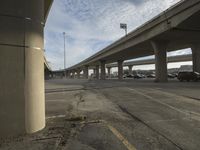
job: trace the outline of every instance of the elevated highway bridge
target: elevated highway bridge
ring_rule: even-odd
[[[88,78],[88,68],[92,66],[96,68],[96,77],[99,78],[99,68],[101,71],[101,75],[100,79],[105,80],[105,74],[106,64],[117,62],[118,66],[118,78],[121,79],[123,78],[123,62],[126,60],[142,57],[146,56],[155,55],[156,79],[157,82],[167,82],[167,60],[166,53],[173,51],[187,48],[191,48],[192,52],[193,70],[199,72],[200,72],[200,46],[199,42],[200,36],[200,0],[182,0],[177,4],[163,12],[159,15],[149,21],[135,30],[131,32],[126,36],[118,40],[97,53],[88,58],[81,62],[71,67],[66,69],[66,72],[69,72],[73,70],[78,70],[77,72],[84,69],[85,78]]]
[[[136,60],[125,62],[123,63],[123,67],[128,67],[129,69],[129,74],[131,74],[133,70],[132,70],[134,66],[144,65],[155,64],[155,58],[153,58],[149,59]],[[188,55],[183,55],[173,56],[167,57],[167,63],[183,62],[192,61],[192,55],[190,54],[186,54]],[[117,67],[118,67],[118,64],[116,63],[112,63],[110,64],[106,64],[106,65],[108,76],[110,76],[111,70],[112,68]],[[80,77],[80,71],[73,70],[72,72],[68,72],[70,77],[75,77],[75,73],[77,73],[77,76]],[[56,75],[56,74],[60,76],[63,76],[64,74],[64,70],[60,70],[58,71],[52,71],[52,73]],[[96,72],[96,68],[94,66],[90,66],[89,69],[91,69],[95,72],[92,73],[94,73]]]

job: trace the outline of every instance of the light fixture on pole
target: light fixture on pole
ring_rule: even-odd
[[[127,24],[123,23],[120,23],[120,28],[125,30],[125,35],[127,35]]]
[[[64,42],[64,77],[66,77],[66,70],[65,72],[66,66],[66,52],[65,48],[66,48],[65,44],[66,34],[67,33],[63,32]]]

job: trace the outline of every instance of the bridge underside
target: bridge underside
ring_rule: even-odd
[[[133,46],[129,46],[131,42],[132,41],[122,44],[122,47],[128,47],[118,52],[110,55],[106,57],[104,57],[104,60],[108,63],[112,63],[117,61],[115,60],[126,60],[153,55],[154,55],[154,50],[152,46],[151,41],[156,41],[160,42],[164,41],[168,43],[167,47],[167,51],[169,52],[187,48],[191,48],[192,45],[200,42],[200,12],[198,12],[190,18],[189,18],[185,21],[175,28],[173,28],[151,39],[142,42],[138,44]],[[94,65],[99,62],[95,62],[90,65]]]

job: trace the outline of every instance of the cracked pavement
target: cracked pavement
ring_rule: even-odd
[[[100,80],[56,79],[46,81],[46,119],[47,125],[44,130],[32,135],[26,135],[10,139],[5,139],[0,144],[0,149],[23,150],[27,149],[36,150],[40,149],[45,150],[93,150],[155,150],[198,150],[200,146],[199,140],[200,138],[200,96],[199,92],[200,86],[199,82],[181,83],[173,80],[168,83],[155,83],[151,80],[125,80],[121,81],[115,80],[98,81]]]

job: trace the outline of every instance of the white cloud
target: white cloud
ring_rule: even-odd
[[[75,64],[79,62],[100,50],[117,39],[124,35],[124,31],[119,29],[119,24],[122,22],[127,23],[129,31],[130,31],[141,25],[170,6],[179,1],[179,0],[115,0],[83,0],[55,0],[48,19],[45,30],[45,46],[47,58],[51,63],[52,68],[55,69],[63,68],[63,38],[62,31],[67,33],[66,45],[67,55],[67,67]]]

